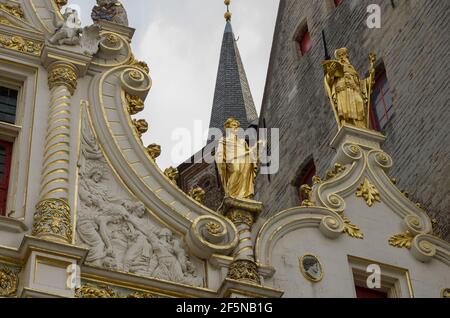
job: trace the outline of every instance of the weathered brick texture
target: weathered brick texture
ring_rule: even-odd
[[[448,68],[450,45],[448,40],[450,0],[396,0],[392,1],[382,0],[346,0],[336,9],[332,0],[281,0],[260,122],[264,121],[269,128],[279,128],[281,137],[280,152],[280,172],[270,177],[259,175],[257,185],[258,197],[265,205],[264,215],[268,216],[299,204],[298,189],[292,185],[301,167],[313,156],[319,174],[323,176],[334,153],[329,144],[337,129],[333,114],[323,87],[323,71],[321,65],[324,55],[321,30],[325,31],[330,55],[339,47],[349,47],[352,62],[363,77],[368,69],[368,53],[374,50],[384,62],[394,104],[395,114],[384,131],[388,138],[383,147],[395,160],[391,175],[398,179],[398,187],[409,192],[411,199],[422,204],[439,222],[437,233],[449,240],[450,184],[450,117]],[[313,48],[305,57],[300,57],[294,40],[296,31],[307,22],[313,43]],[[382,29],[370,29],[366,26],[367,6],[374,2],[382,7]]]

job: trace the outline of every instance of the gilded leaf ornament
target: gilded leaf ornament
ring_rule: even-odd
[[[381,198],[379,192],[373,184],[366,178],[362,184],[358,187],[356,194],[357,197],[362,197],[366,202],[369,207],[372,207],[375,202],[381,202]]]
[[[0,47],[6,48],[12,50],[37,56],[39,56],[41,53],[43,45],[42,43],[38,43],[24,38],[20,36],[14,36],[0,35]]]
[[[347,217],[343,217],[344,223],[344,233],[348,234],[351,237],[359,239],[364,239],[364,235],[359,228],[359,227],[351,223],[351,222]]]
[[[389,240],[389,244],[394,247],[411,249],[411,246],[412,240],[414,239],[414,235],[409,232],[409,231],[404,232],[406,233],[399,234],[392,236]]]
[[[4,3],[0,3],[0,9],[17,18],[23,20],[25,17],[24,12],[22,8],[19,4],[17,5],[13,5]]]

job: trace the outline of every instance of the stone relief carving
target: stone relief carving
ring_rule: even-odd
[[[77,218],[77,243],[90,249],[86,262],[92,265],[176,282],[196,286],[203,286],[203,280],[198,273],[196,267],[185,250],[184,243],[179,239],[168,229],[155,225],[147,214],[143,203],[128,200],[112,189],[114,183],[103,155],[90,129],[87,118],[83,120],[82,141],[82,147],[79,162],[80,179],[79,186],[79,206]]]
[[[93,21],[96,22],[103,20],[126,26],[130,25],[129,24],[126,10],[121,3],[117,0],[97,0],[97,5],[94,6],[91,16]]]
[[[79,46],[83,54],[90,55],[92,56],[98,52],[101,39],[100,33],[101,27],[96,24],[82,28],[80,19],[77,10],[68,7],[63,14],[63,21],[58,20],[54,11],[51,11],[53,18],[53,23],[55,30],[52,36],[48,40],[49,43],[53,45],[58,45]]]

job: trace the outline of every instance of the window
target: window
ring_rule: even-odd
[[[0,140],[0,215],[5,217],[6,213],[6,204],[8,192],[9,179],[9,175],[11,164],[13,144],[12,143]]]
[[[306,184],[312,186],[313,184],[313,178],[316,174],[316,169],[313,158],[312,160],[311,158],[307,163],[308,164],[304,165],[300,173],[297,178],[297,180],[294,185],[295,185],[299,192],[300,203],[301,202],[302,202],[307,199],[308,199],[305,194],[300,190],[301,186]]]
[[[354,286],[355,286],[355,298],[414,298],[414,293],[412,287],[409,271],[406,269],[387,264],[354,256],[348,256],[349,265],[352,273]],[[373,282],[375,273],[374,268],[378,266],[379,274],[379,288],[370,288],[368,285],[368,281]]]
[[[4,87],[0,87],[0,122],[4,122],[12,124],[15,124],[16,120],[16,111],[17,103],[18,91]]]
[[[375,290],[373,289],[365,288],[357,286],[355,286],[356,292],[356,297],[359,298],[388,298],[388,294],[384,292]]]
[[[334,0],[334,4],[336,7],[340,5],[343,1],[344,0]]]
[[[0,136],[0,216],[7,216],[7,203],[9,180],[12,160],[13,144],[12,140]],[[0,86],[0,124],[10,124],[14,125],[16,121],[16,114],[18,91],[6,87]]]
[[[383,64],[377,71],[376,81],[373,90],[372,98],[371,117],[371,125],[373,129],[380,131],[384,130],[389,121],[392,117],[394,113],[393,102],[390,92],[390,89],[385,70]]]
[[[308,27],[307,25],[301,29],[301,32],[298,32],[296,39],[301,56],[304,56],[309,52],[312,47],[312,42]]]

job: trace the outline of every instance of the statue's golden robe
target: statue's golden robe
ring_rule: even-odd
[[[226,195],[235,198],[250,199],[254,196],[255,190],[254,188],[256,175],[258,166],[257,161],[257,155],[255,150],[250,149],[247,143],[244,139],[239,139],[236,135],[232,135],[221,139],[217,148],[216,157],[216,162],[223,187]]]

